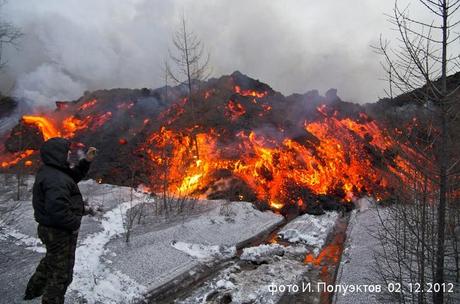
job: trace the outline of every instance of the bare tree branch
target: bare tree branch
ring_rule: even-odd
[[[2,20],[0,14],[0,70],[6,66],[7,62],[3,61],[2,54],[3,56],[3,47],[10,46],[17,47],[17,43],[23,35],[19,28],[18,28],[11,23]],[[0,9],[6,2],[0,2]]]

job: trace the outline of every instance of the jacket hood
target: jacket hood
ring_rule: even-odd
[[[69,168],[68,157],[68,152],[70,148],[70,142],[63,138],[56,137],[48,140],[44,143],[40,150],[41,158],[44,164],[62,168]]]

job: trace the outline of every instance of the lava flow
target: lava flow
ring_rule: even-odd
[[[195,143],[191,133],[174,131],[164,128],[152,134],[145,149],[155,167],[167,166],[169,177],[169,191],[191,194],[205,193],[211,184],[216,181],[216,172],[224,170],[230,172],[232,176],[245,182],[255,193],[258,200],[265,201],[274,209],[281,209],[286,203],[302,205],[305,198],[299,189],[308,189],[312,194],[322,195],[342,193],[343,200],[351,200],[353,196],[365,192],[377,195],[386,187],[386,181],[379,175],[372,158],[365,152],[368,145],[382,153],[393,144],[391,140],[383,135],[375,122],[363,123],[348,119],[339,119],[334,116],[326,116],[321,121],[304,122],[304,130],[316,139],[317,144],[299,141],[289,138],[275,140],[253,131],[247,132],[239,132],[233,142],[226,146],[220,140],[218,132],[212,129],[208,132],[196,134],[196,146],[200,149],[199,160],[194,153]],[[162,153],[167,148],[169,155]]]
[[[9,157],[7,157],[0,159],[0,163],[2,168],[5,168],[10,167],[16,165],[23,159],[33,154],[34,150],[25,150],[24,152],[16,153]],[[29,160],[25,162],[26,167],[27,166],[31,166],[33,162]]]
[[[94,107],[97,103],[96,98],[83,103],[77,109],[76,115],[73,114],[72,104],[64,102],[57,102],[57,108],[60,112],[59,115],[48,113],[40,115],[24,115],[21,119],[21,123],[26,126],[34,126],[39,130],[42,140],[45,141],[54,137],[61,137],[71,139],[75,137],[80,132],[84,132],[90,129],[95,130],[103,126],[113,115],[109,111],[100,115],[81,115],[87,110]],[[1,168],[8,168],[17,165],[24,159],[23,165],[30,168],[34,163],[31,159],[26,159],[33,155],[36,149],[27,149],[22,152],[16,152],[10,155],[3,153],[0,158]],[[18,137],[22,139],[18,140],[27,146],[27,140],[23,140],[23,127],[16,132],[11,134],[10,137]],[[128,109],[133,105],[129,104],[121,104],[120,109]]]
[[[40,130],[42,134],[45,141],[53,137],[61,136],[61,134],[55,126],[53,122],[45,117],[41,116],[24,115],[21,119],[25,122],[24,123],[33,125],[37,126]]]
[[[110,153],[100,155],[99,175],[92,178],[117,183],[126,183],[127,172],[135,170],[135,181],[156,192],[167,191],[176,194],[262,202],[276,211],[288,206],[304,208],[322,196],[330,196],[347,203],[355,197],[364,194],[383,197],[389,183],[380,171],[389,169],[402,178],[410,166],[396,151],[412,152],[388,136],[388,131],[363,113],[358,106],[338,100],[334,103],[314,94],[297,95],[286,98],[266,85],[236,72],[213,81],[194,96],[185,96],[180,87],[153,91],[116,89],[95,92],[76,102],[57,102],[57,111],[36,115],[25,115],[6,141],[5,146],[10,153],[1,156],[3,168],[9,168],[24,160],[24,165],[32,168],[39,163],[33,157],[43,141],[58,136],[101,147]],[[23,144],[22,135],[31,140],[34,144]]]

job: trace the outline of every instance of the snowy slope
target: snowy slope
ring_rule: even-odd
[[[373,208],[363,212],[353,211],[349,223],[347,231],[347,239],[338,272],[336,284],[350,285],[378,284],[377,280],[378,276],[374,271],[374,250],[380,246],[377,239],[369,235],[373,230],[378,228],[379,222],[377,211]],[[379,293],[361,292],[357,292],[348,294],[338,293],[334,294],[334,303],[341,304],[368,303],[380,303],[378,297]]]
[[[277,243],[263,244],[257,246],[244,248],[238,260],[229,267],[221,271],[187,296],[176,300],[176,303],[184,304],[207,303],[231,303],[239,304],[248,303],[258,303],[262,304],[277,303],[287,294],[288,290],[281,290],[282,286],[295,285],[300,286],[301,282],[317,281],[318,272],[304,263],[305,255],[309,253],[317,254],[324,245],[338,218],[338,213],[332,212],[321,216],[317,216],[305,214],[288,223],[277,233],[285,239],[282,245]],[[319,293],[312,293],[306,303],[313,303],[319,300]],[[275,291],[269,288],[274,286],[281,289]]]
[[[123,217],[130,208],[139,204],[153,204],[154,200],[147,194],[135,190],[131,201],[131,188],[108,185],[100,185],[93,181],[86,181],[79,184],[83,194],[90,203],[104,205],[104,212],[96,217],[85,217],[80,231],[73,281],[66,296],[66,303],[75,303],[85,299],[86,303],[127,303],[189,271],[195,266],[226,258],[234,254],[236,245],[278,224],[283,220],[281,216],[272,213],[255,210],[250,203],[239,202],[230,204],[231,212],[225,215],[221,215],[222,201],[210,201],[198,202],[193,214],[178,218],[166,219],[160,216],[152,216],[134,228],[129,246],[124,240]],[[4,303],[19,303],[28,279],[45,250],[36,236],[36,224],[33,219],[33,213],[30,200],[33,177],[29,177],[24,187],[24,198],[6,221],[0,221],[0,245],[8,257],[0,258],[2,269],[0,276],[0,290]],[[0,176],[0,199],[4,205],[15,204],[11,199],[14,195],[15,180],[11,177]],[[16,259],[17,255],[23,257],[20,261]],[[29,303],[39,303],[38,299]],[[14,277],[15,283],[10,283]]]

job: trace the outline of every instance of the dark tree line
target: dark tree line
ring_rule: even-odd
[[[417,2],[431,13],[432,20],[420,20],[410,16],[409,7],[401,8],[396,0],[393,14],[388,18],[399,34],[398,45],[394,46],[387,41],[381,40],[377,49],[384,57],[383,66],[388,76],[390,101],[396,93],[412,92],[410,99],[419,105],[422,120],[410,128],[406,128],[397,136],[397,140],[408,144],[409,148],[397,152],[410,163],[411,170],[403,180],[403,184],[395,193],[393,205],[380,217],[384,232],[379,234],[384,249],[377,257],[378,269],[384,280],[391,280],[399,282],[406,287],[412,282],[438,284],[442,286],[449,282],[459,282],[459,248],[458,237],[454,231],[460,225],[458,204],[459,182],[459,169],[458,136],[455,132],[458,123],[459,101],[460,94],[458,84],[447,87],[448,74],[459,71],[460,55],[457,48],[460,36],[456,28],[459,24],[458,11],[460,7],[460,0],[418,0]],[[442,288],[437,292],[399,295],[399,302],[436,303],[444,303],[449,296]],[[392,120],[399,121],[396,114]]]

